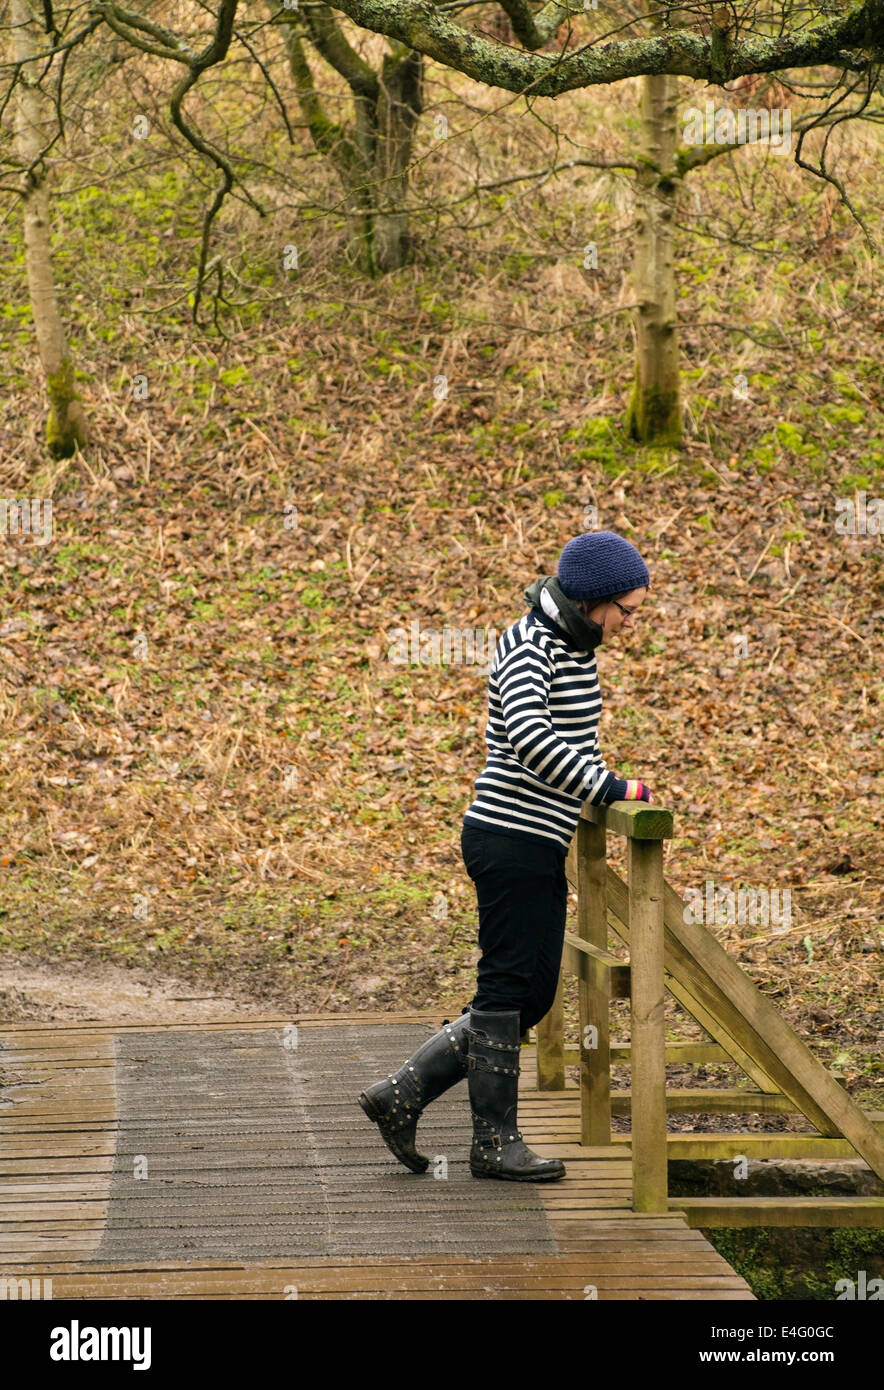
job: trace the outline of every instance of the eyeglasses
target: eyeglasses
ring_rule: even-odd
[[[634,617],[638,610],[638,606],[631,608],[624,606],[617,601],[612,599],[611,602],[627,617]]]

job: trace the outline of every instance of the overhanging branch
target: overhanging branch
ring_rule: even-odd
[[[836,63],[863,64],[884,61],[884,0],[866,0],[849,12],[812,28],[799,29],[773,38],[753,35],[729,41],[723,53],[719,40],[687,29],[669,30],[645,37],[588,45],[570,54],[525,53],[462,28],[437,10],[430,0],[334,0],[333,6],[362,27],[398,40],[423,54],[482,83],[520,93],[554,97],[566,91],[618,82],[630,77],[665,73],[718,83],[749,74]]]

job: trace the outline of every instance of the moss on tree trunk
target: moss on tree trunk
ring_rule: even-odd
[[[74,368],[70,360],[54,282],[51,259],[49,202],[41,151],[51,138],[56,119],[53,104],[35,81],[49,81],[44,67],[28,60],[43,50],[45,35],[31,8],[31,0],[12,0],[15,58],[24,65],[18,79],[16,115],[16,151],[28,171],[22,191],[25,251],[30,300],[40,358],[47,381],[49,404],[46,439],[53,457],[69,457],[87,441],[86,421],[79,395],[74,388]]]
[[[81,399],[75,388],[74,366],[69,357],[65,357],[57,372],[47,374],[49,405],[46,433],[47,446],[54,457],[63,458],[72,456],[78,444],[87,443],[82,408],[79,403]]]

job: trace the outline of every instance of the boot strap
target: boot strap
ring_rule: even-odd
[[[482,1056],[471,1053],[468,1060],[469,1070],[495,1073],[512,1076],[518,1076],[520,1073],[520,1067],[511,1068],[504,1066],[493,1065],[488,1059]]]
[[[519,1043],[512,1045],[496,1042],[490,1039],[483,1033],[469,1028],[467,1031],[470,1041],[484,1048],[489,1048],[495,1050],[516,1053],[520,1052],[521,1048],[521,1044]]]
[[[493,1149],[497,1151],[502,1151],[504,1144],[504,1137],[505,1130],[488,1132],[480,1133],[479,1126],[491,1123],[473,1114],[475,1131],[474,1136],[474,1142],[483,1149]],[[517,1129],[511,1137],[507,1134],[506,1143],[524,1141],[521,1131]]]

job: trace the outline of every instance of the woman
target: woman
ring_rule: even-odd
[[[477,890],[480,956],[476,995],[454,1023],[448,1021],[394,1074],[365,1090],[358,1099],[365,1113],[377,1124],[388,1148],[410,1171],[425,1172],[430,1162],[414,1146],[417,1122],[425,1106],[466,1075],[474,1128],[469,1167],[473,1176],[518,1181],[549,1181],[566,1175],[560,1159],[542,1159],[525,1146],[516,1124],[520,1036],[550,1011],[557,987],[564,939],[567,898],[565,860],[583,801],[604,806],[618,800],[652,799],[643,781],[621,779],[604,765],[597,738],[601,701],[594,649],[632,624],[649,586],[648,569],[634,545],[613,532],[579,534],[562,549],[556,575],[538,579],[524,593],[532,608],[498,640],[489,678],[489,719],[486,727],[487,763],[475,784],[476,797],[464,815],[461,841],[463,860]]]

